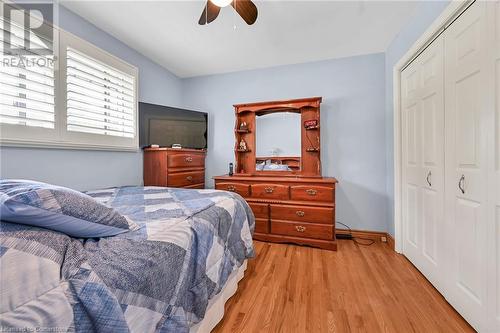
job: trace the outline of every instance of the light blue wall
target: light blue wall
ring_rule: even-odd
[[[393,123],[394,119],[393,96],[393,67],[425,31],[443,11],[450,2],[446,1],[424,1],[420,3],[413,17],[405,26],[391,43],[386,51],[385,57],[386,65],[385,81],[386,103],[386,146],[387,182],[386,181],[388,219],[387,230],[391,235],[394,235],[394,149]]]
[[[317,96],[323,96],[322,113],[322,147],[323,175],[336,177],[340,180],[337,199],[338,220],[358,229],[388,231],[394,235],[393,202],[394,198],[392,76],[392,67],[441,12],[450,1],[421,1],[413,17],[392,42],[385,54],[377,54],[341,59],[180,80],[171,73],[152,61],[63,7],[60,8],[60,27],[89,41],[139,68],[139,100],[146,102],[197,109],[209,112],[209,149],[207,163],[207,178],[227,172],[227,164],[234,159],[233,149],[234,141],[233,131],[234,119],[232,104],[244,102]],[[30,178],[68,186],[79,189],[87,189],[130,184],[135,185],[142,183],[142,153],[46,149],[0,148],[0,177],[19,178]]]
[[[385,142],[385,61],[384,54],[373,54],[362,56],[302,64],[186,79],[182,81],[183,103],[186,107],[209,111],[209,149],[207,159],[207,177],[228,173],[228,163],[234,161],[234,112],[232,105],[236,103],[318,96],[324,97],[321,107],[322,143],[322,167],[324,176],[335,176],[340,181],[337,192],[337,219],[357,229],[374,230],[386,230],[387,216]],[[208,184],[214,186],[210,178]]]
[[[82,190],[96,188],[124,185],[137,185],[142,184],[142,152],[116,152],[49,149],[15,148],[0,147],[0,177],[5,178],[27,178],[54,183]],[[168,71],[118,40],[93,25],[72,12],[60,6],[59,26],[134,65],[139,68],[139,101],[174,106],[180,106],[181,90],[180,80]]]

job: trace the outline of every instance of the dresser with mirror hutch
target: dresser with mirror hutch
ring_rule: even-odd
[[[234,105],[235,111],[235,174],[214,177],[216,189],[235,192],[243,196],[250,206],[256,218],[256,226],[254,239],[264,241],[301,244],[332,250],[338,249],[335,239],[335,196],[336,178],[321,177],[320,122],[320,110],[321,96],[294,100],[251,103]]]

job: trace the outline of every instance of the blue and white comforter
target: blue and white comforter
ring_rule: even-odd
[[[112,237],[97,239],[76,239],[54,231],[0,221],[0,330],[11,329],[89,332],[189,332],[189,328],[203,318],[209,300],[223,288],[229,275],[241,266],[244,260],[254,255],[252,240],[254,217],[246,202],[237,194],[212,190],[192,190],[152,187],[123,187],[86,193],[114,208],[140,225],[141,229]]]

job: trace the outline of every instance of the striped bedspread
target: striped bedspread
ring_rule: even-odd
[[[0,221],[0,330],[25,329],[24,331],[79,332],[189,332],[189,328],[204,318],[208,301],[223,288],[230,274],[241,266],[244,260],[254,255],[252,239],[254,216],[245,201],[237,194],[213,190],[192,190],[152,187],[121,187],[86,193],[127,216],[140,225],[140,229],[112,237],[96,239],[75,239],[59,232]]]

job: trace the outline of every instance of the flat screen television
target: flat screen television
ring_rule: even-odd
[[[170,147],[174,144],[180,144],[182,148],[203,149],[207,149],[208,113],[146,103],[139,102],[139,143],[141,147],[145,147],[156,144],[162,147]]]

